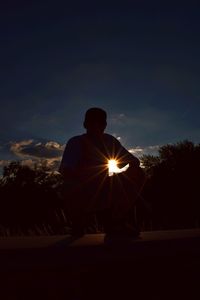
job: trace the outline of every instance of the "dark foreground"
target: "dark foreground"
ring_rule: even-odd
[[[179,231],[142,233],[142,239],[127,244],[103,245],[103,235],[89,235],[79,240],[72,241],[67,237],[14,238],[0,239],[0,271],[1,299],[72,299],[76,300],[83,299],[194,299],[200,299],[200,230]]]

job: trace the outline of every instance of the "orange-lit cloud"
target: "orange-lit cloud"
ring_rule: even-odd
[[[10,150],[16,155],[21,158],[29,157],[36,158],[40,158],[53,159],[58,158],[61,156],[64,149],[64,146],[58,143],[53,141],[45,142],[46,143],[40,142],[34,142],[36,141],[29,139],[31,140],[27,140],[18,142],[13,142],[11,145]]]
[[[10,151],[21,160],[22,164],[31,167],[33,167],[36,162],[38,166],[39,165],[45,163],[47,167],[48,167],[53,170],[59,169],[58,168],[62,155],[65,145],[60,144],[54,141],[42,142],[35,141],[32,139],[28,139],[30,140],[24,140],[16,142],[11,142],[10,145]],[[8,161],[3,164],[2,162],[2,166],[7,164],[10,162]]]
[[[10,160],[0,160],[0,167],[3,167],[9,164],[10,162]]]

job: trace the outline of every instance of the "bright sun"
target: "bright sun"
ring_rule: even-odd
[[[109,160],[108,163],[109,173],[114,173],[118,171],[117,162],[118,164],[117,160],[113,159]]]
[[[118,165],[118,161],[114,159],[112,159],[108,161],[108,168],[109,176],[111,176],[115,173],[119,173],[123,172],[127,170],[129,166],[129,164],[128,164],[124,167],[120,169],[117,165]]]

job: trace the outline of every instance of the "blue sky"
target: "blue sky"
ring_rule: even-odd
[[[50,151],[58,150],[58,156],[62,153],[64,143],[72,136],[84,132],[82,124],[86,109],[95,106],[104,108],[108,113],[108,132],[117,136],[128,149],[142,149],[137,153],[150,153],[160,145],[176,142],[187,139],[199,144],[200,138],[200,87],[199,82],[200,54],[200,37],[199,6],[197,2],[185,4],[174,1],[172,5],[151,1],[125,1],[112,5],[109,1],[105,6],[94,1],[92,5],[85,1],[68,4],[68,1],[10,1],[9,4],[3,4],[0,14],[0,34],[1,38],[0,57],[1,68],[0,73],[0,159],[2,166],[5,160],[18,159],[32,160],[42,148]]]

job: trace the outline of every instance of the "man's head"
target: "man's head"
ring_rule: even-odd
[[[106,118],[107,120],[107,115],[105,111],[103,109],[99,108],[91,108],[87,110],[85,115],[84,126],[86,128],[87,132],[96,135],[102,135],[107,125]]]

